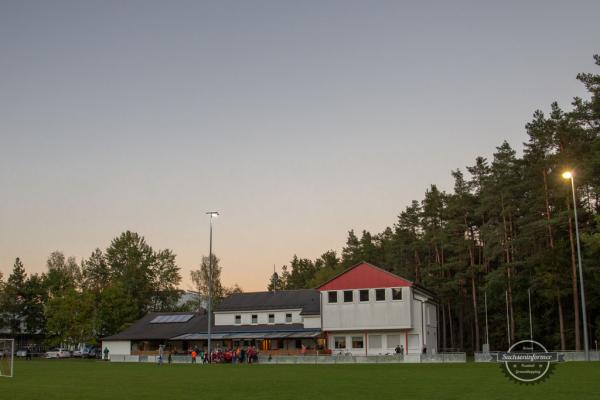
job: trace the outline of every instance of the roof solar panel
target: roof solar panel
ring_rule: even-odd
[[[150,323],[184,323],[190,320],[195,315],[191,314],[178,314],[174,315],[160,315],[151,320]]]

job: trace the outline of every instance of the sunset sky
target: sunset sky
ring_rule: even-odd
[[[219,210],[223,216],[215,221],[214,250],[221,259],[225,285],[237,283],[245,290],[264,290],[274,267],[285,264],[294,256],[314,258],[331,248],[340,252],[350,229],[381,232],[413,198],[419,200],[431,182],[451,191],[450,170],[472,164],[477,155],[489,156],[505,138],[519,150],[526,139],[524,126],[536,108],[546,109],[554,99],[567,109],[572,97],[586,93],[575,77],[578,72],[594,70],[592,54],[600,52],[600,2],[531,1],[501,2],[420,2],[410,5],[400,1],[4,1],[0,2],[0,272],[7,276],[16,257],[21,257],[28,272],[43,272],[48,254],[57,249],[80,260],[98,247],[105,249],[122,230],[141,233],[155,249],[173,248],[184,279],[182,289],[190,288],[189,272],[208,251],[208,210]]]

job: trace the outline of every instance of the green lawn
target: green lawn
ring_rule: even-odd
[[[468,363],[462,364],[314,365],[164,365],[124,363],[78,360],[38,360],[29,362],[21,361],[15,362],[15,378],[0,378],[0,399],[42,399],[46,400],[95,399],[310,399],[436,399],[475,399],[479,400],[500,399],[560,399],[579,400],[600,398],[600,363],[567,363],[558,365],[553,376],[545,382],[534,386],[520,386],[506,379],[497,365]]]

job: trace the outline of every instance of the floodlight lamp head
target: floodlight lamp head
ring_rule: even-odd
[[[562,177],[565,179],[571,179],[573,177],[573,173],[570,171],[565,171],[564,173],[563,171]]]

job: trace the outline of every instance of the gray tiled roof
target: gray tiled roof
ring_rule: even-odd
[[[235,293],[224,299],[215,309],[216,312],[231,311],[273,310],[296,309],[302,309],[301,315],[320,315],[320,296],[319,291],[312,289],[301,289],[299,290],[291,290],[271,292]]]
[[[226,298],[217,306],[215,311],[236,311],[301,309],[301,315],[320,315],[320,295],[318,291],[313,289],[302,289],[274,292],[237,293]],[[206,312],[195,313],[193,318],[183,323],[149,323],[156,317],[160,315],[191,314],[192,313],[150,313],[145,316],[120,333],[102,339],[105,340],[164,340],[190,333],[202,333],[207,332],[208,320]],[[224,326],[215,326],[213,321],[213,332],[248,332],[265,330],[266,331],[288,331],[303,330],[303,324],[238,325]]]
[[[195,313],[193,318],[186,322],[182,323],[150,323],[156,316],[165,315],[192,314],[188,312],[186,313],[150,313],[145,316],[120,333],[101,339],[106,341],[117,340],[164,340],[187,333],[194,332],[207,332],[207,313]]]

